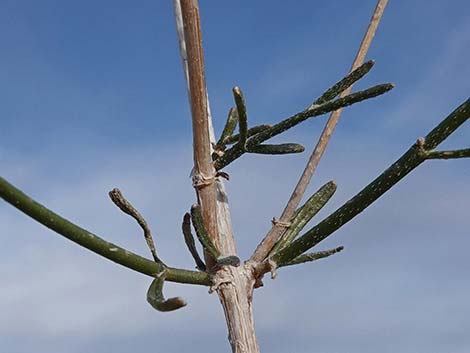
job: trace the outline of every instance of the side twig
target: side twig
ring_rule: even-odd
[[[214,167],[218,170],[222,169],[245,153],[245,151],[250,150],[255,146],[271,138],[284,132],[310,118],[326,114],[335,110],[349,106],[359,102],[379,96],[393,89],[394,85],[389,83],[374,86],[365,90],[356,92],[344,97],[315,106],[310,109],[306,109],[290,117],[285,119],[269,128],[255,135],[249,139],[246,144],[246,150],[244,149],[238,144],[230,148],[221,156],[215,160]]]

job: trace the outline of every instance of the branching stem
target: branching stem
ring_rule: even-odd
[[[466,121],[470,118],[470,98],[456,109],[424,138],[421,138],[400,158],[379,176],[356,195],[333,213],[292,243],[280,251],[270,259],[279,265],[288,263],[329,236],[335,231],[355,217],[418,166],[429,158],[429,153],[432,151]]]

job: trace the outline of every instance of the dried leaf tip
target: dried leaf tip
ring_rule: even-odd
[[[113,188],[108,194],[114,204],[125,213],[129,215],[135,219],[142,229],[144,233],[145,240],[155,262],[163,264],[163,262],[159,259],[157,255],[154,241],[152,236],[151,231],[147,223],[143,217],[131,203],[126,199],[118,188]]]

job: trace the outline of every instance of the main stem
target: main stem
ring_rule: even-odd
[[[236,255],[234,239],[227,219],[218,219],[218,217],[230,217],[227,206],[223,204],[217,204],[217,194],[224,191],[215,179],[215,170],[212,162],[208,112],[208,104],[205,80],[201,30],[198,4],[197,0],[181,0],[179,5],[175,0],[175,6],[177,17],[180,4],[184,33],[184,40],[186,48],[190,101],[193,126],[194,169],[194,181],[205,225],[210,237],[223,255]],[[229,339],[233,353],[260,353],[255,334],[252,307],[252,295],[254,284],[254,278],[250,266],[225,266],[213,273],[213,288],[216,290],[224,310],[229,333]],[[206,261],[210,267],[213,262],[206,253]],[[222,198],[222,203],[226,203],[226,198]]]

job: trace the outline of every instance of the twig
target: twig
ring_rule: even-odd
[[[141,227],[144,233],[144,237],[152,255],[155,261],[163,264],[163,262],[159,259],[157,255],[156,250],[151,231],[147,223],[143,217],[128,200],[127,201],[118,188],[115,188],[109,192],[109,196],[115,205],[119,208],[125,213],[129,215],[134,218]]]
[[[334,249],[329,250],[310,253],[301,255],[297,257],[291,261],[287,263],[279,265],[278,267],[282,267],[300,264],[307,262],[310,262],[325,258],[340,252],[344,249],[343,245]]]
[[[460,149],[460,150],[438,151],[430,151],[427,156],[427,159],[450,159],[465,158],[469,158],[470,156],[470,149]]]
[[[281,215],[280,220],[286,220],[290,219],[298,206],[308,186],[318,164],[327,146],[332,134],[341,114],[342,108],[332,113],[320,137],[314,150],[311,155],[301,176],[288,202]],[[352,71],[359,67],[363,62],[371,44],[387,4],[388,0],[379,0],[375,9],[367,30],[359,48],[351,68]],[[283,229],[275,226],[273,226],[255,251],[250,260],[257,262],[262,261],[269,253],[272,247],[283,234]],[[345,97],[352,91],[352,85],[341,93],[340,97]]]
[[[162,312],[174,311],[187,305],[184,299],[180,297],[176,297],[165,299],[163,293],[163,287],[166,276],[166,271],[164,271],[156,275],[149,288],[147,292],[147,300],[150,305],[155,309]]]
[[[255,146],[273,137],[282,133],[291,128],[312,117],[323,115],[330,112],[383,94],[394,88],[394,84],[388,83],[377,85],[365,90],[356,92],[347,96],[316,106],[311,109],[304,110],[274,125],[270,128],[251,137],[246,144],[246,149],[249,150]],[[246,152],[237,144],[226,151],[223,156],[219,157],[214,163],[215,169],[220,170],[238,158]]]
[[[189,213],[186,213],[183,218],[182,230],[187,247],[196,263],[196,268],[202,271],[206,271],[206,265],[200,257],[195,244],[194,238],[191,231],[191,225],[190,221],[191,217]]]
[[[424,138],[420,138],[405,154],[373,181],[342,206],[299,238],[273,256],[271,259],[274,263],[279,264],[287,263],[314,246],[320,242],[360,213],[375,201],[408,174],[427,159],[429,158],[429,152],[433,151],[436,147],[448,137],[460,126],[470,118],[470,99],[468,99],[445,119]]]
[[[108,242],[86,230],[74,224],[35,201],[1,177],[0,178],[0,197],[24,213],[50,229],[81,246],[86,248],[110,260],[128,268],[152,277],[161,272],[165,268],[162,264],[149,260],[120,247],[115,244]],[[201,272],[178,269],[167,267],[167,280],[174,282],[204,285],[210,285],[210,280],[208,274]]]

